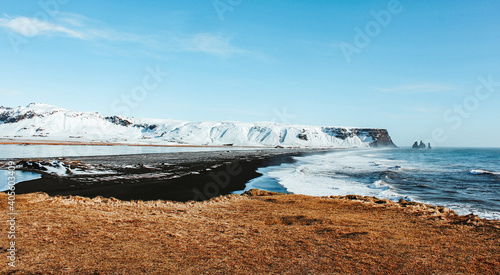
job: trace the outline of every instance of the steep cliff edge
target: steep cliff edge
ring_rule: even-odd
[[[393,142],[386,129],[362,128],[354,128],[349,130],[345,128],[323,127],[324,132],[343,140],[355,136],[366,136],[367,138],[366,142],[368,142],[370,147],[390,147],[395,148],[397,147]],[[371,142],[367,139],[371,138]]]
[[[395,148],[397,147],[393,142],[387,130],[385,129],[359,129],[362,130],[367,131],[369,134],[375,140],[369,145],[372,147],[390,147]]]

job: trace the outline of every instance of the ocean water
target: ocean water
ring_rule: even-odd
[[[14,181],[16,184],[20,182],[25,181],[41,178],[41,174],[36,173],[32,172],[18,171],[14,171]],[[8,170],[0,170],[0,191],[5,191],[9,189],[8,181],[9,177],[12,177],[12,173],[11,175]]]
[[[0,159],[21,158],[35,158],[52,157],[75,156],[91,156],[114,155],[134,154],[157,153],[186,152],[212,151],[225,150],[249,150],[253,148],[231,147],[167,147],[145,146],[124,146],[116,145],[112,146],[90,145],[0,145]]]
[[[259,188],[271,191],[280,191],[317,196],[354,194],[384,198],[396,201],[402,198],[409,200],[445,206],[461,214],[474,213],[483,218],[500,219],[500,149],[446,148],[418,150],[403,148],[397,149],[372,149],[340,150],[312,156],[296,157],[296,163],[260,168],[259,172],[264,175],[249,182],[245,190],[252,188]]]

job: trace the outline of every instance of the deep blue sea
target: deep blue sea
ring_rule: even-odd
[[[257,188],[273,191],[289,192],[316,196],[353,194],[385,198],[397,201],[401,198],[448,207],[460,214],[474,213],[484,218],[500,219],[500,148],[453,148],[423,149],[397,148],[399,149],[374,149],[340,150],[327,153],[296,158],[295,163],[258,169],[262,176],[249,182],[246,189]]]

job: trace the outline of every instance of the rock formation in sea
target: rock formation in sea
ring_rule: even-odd
[[[421,141],[420,140],[419,149],[425,149],[426,147],[426,145]]]

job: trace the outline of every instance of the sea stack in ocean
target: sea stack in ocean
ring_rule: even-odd
[[[426,145],[422,142],[424,141],[420,141],[420,143],[417,142],[419,141],[415,141],[415,142],[412,146],[413,149],[425,149],[426,147]],[[428,145],[428,149],[431,149],[431,146],[429,142]]]
[[[421,141],[420,140],[419,149],[425,149],[426,147],[426,145]]]

